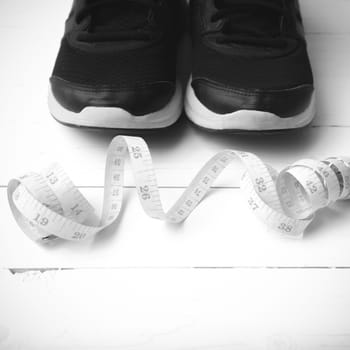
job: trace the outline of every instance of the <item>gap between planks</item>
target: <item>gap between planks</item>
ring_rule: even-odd
[[[350,270],[350,266],[328,266],[330,267],[324,266],[267,266],[244,266],[202,267],[193,267],[187,266],[182,267],[170,266],[166,267],[148,266],[137,266],[135,267],[97,267],[59,268],[0,268],[0,271],[9,271],[13,275],[31,273],[62,272],[73,271],[102,271],[139,270],[178,270],[176,271],[183,270]]]

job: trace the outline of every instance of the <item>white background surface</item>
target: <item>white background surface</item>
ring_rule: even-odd
[[[269,231],[243,206],[238,185],[239,172],[229,171],[218,181],[218,187],[183,225],[176,227],[152,220],[145,216],[136,197],[131,176],[127,176],[128,189],[125,211],[119,224],[92,242],[81,244],[64,243],[46,248],[34,244],[19,230],[11,216],[6,200],[6,185],[10,178],[28,170],[38,170],[53,160],[59,161],[98,209],[102,198],[103,173],[106,150],[115,133],[70,129],[56,123],[49,115],[46,102],[48,81],[63,32],[63,24],[70,7],[70,0],[0,0],[0,100],[1,104],[0,155],[2,162],[0,177],[0,349],[104,349],[329,349],[350,349],[350,203],[342,203],[319,214],[303,241],[288,241]],[[298,134],[267,136],[241,136],[215,135],[196,130],[184,120],[167,133],[146,137],[153,155],[164,201],[169,205],[177,198],[202,164],[218,150],[229,148],[254,152],[279,169],[300,158],[350,154],[350,109],[348,104],[350,93],[350,0],[302,0],[302,6],[318,93],[318,114],[313,127]],[[189,61],[185,53],[183,62]]]

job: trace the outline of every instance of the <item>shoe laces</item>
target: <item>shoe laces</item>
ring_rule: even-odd
[[[282,34],[283,23],[288,13],[285,8],[283,0],[214,0],[218,11],[212,16],[211,20],[215,22],[222,20],[224,23],[220,30],[220,37],[217,38],[217,42],[222,44],[233,43],[244,45],[278,48],[283,48],[286,44]]]
[[[152,39],[155,25],[154,20],[154,11],[160,0],[88,0],[86,5],[77,15],[77,22],[80,23],[87,18],[91,19],[88,27],[84,32],[80,34],[78,40],[91,43],[101,42],[134,40],[132,41],[144,41]]]

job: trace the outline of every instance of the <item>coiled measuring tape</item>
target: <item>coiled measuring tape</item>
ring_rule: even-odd
[[[270,166],[265,164],[254,154],[239,151],[227,150],[218,153],[203,167],[183,194],[169,211],[165,212],[163,208],[150,152],[144,139],[136,137],[118,136],[111,143],[107,157],[105,177],[105,187],[102,217],[99,225],[94,226],[86,224],[87,220],[95,211],[59,165],[55,164],[40,173],[29,173],[16,179],[11,180],[8,186],[8,197],[11,209],[18,224],[29,237],[36,241],[49,241],[60,238],[65,240],[78,241],[88,239],[107,228],[116,221],[121,211],[123,200],[123,182],[125,159],[130,157],[139,199],[144,210],[151,218],[167,221],[175,224],[184,221],[203,199],[216,179],[229,164],[236,160],[240,160],[245,169],[241,186],[246,195],[247,202],[253,212],[271,228],[291,237],[301,237],[312,220],[316,211],[340,200],[350,199],[350,157],[329,158],[323,161],[303,160],[296,163],[279,173]]]

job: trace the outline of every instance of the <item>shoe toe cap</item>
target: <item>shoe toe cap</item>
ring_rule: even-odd
[[[197,79],[192,82],[192,87],[197,98],[204,106],[213,112],[221,115],[232,113],[241,110],[254,110],[268,112],[272,113],[282,118],[286,118],[295,116],[303,112],[307,109],[311,102],[314,90],[313,86],[307,84],[294,87],[269,90],[268,89],[242,88],[233,87],[220,84],[203,79]]]
[[[140,116],[150,114],[158,111],[164,108],[170,101],[175,92],[175,83],[169,82],[155,82],[139,86],[125,87],[103,86],[86,85],[78,84],[67,81],[53,75],[50,81],[52,92],[56,100],[67,110],[77,113],[81,112],[85,107],[111,107],[120,108],[135,116]]]

